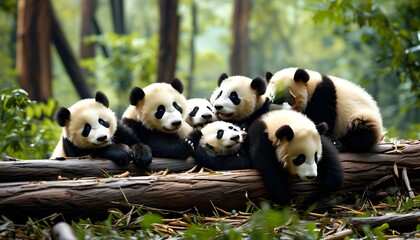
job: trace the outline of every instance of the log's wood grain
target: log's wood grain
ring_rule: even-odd
[[[67,218],[80,217],[98,218],[106,216],[108,208],[123,206],[127,199],[129,203],[170,210],[182,211],[196,208],[201,212],[212,212],[213,205],[228,210],[244,208],[249,199],[258,205],[260,200],[271,198],[257,170],[250,169],[218,172],[214,173],[176,173],[165,175],[138,176],[125,178],[96,178],[72,180],[50,181],[0,182],[0,213],[12,219],[19,219],[25,221],[27,216],[39,218],[47,216],[53,213],[63,213]],[[402,169],[406,167],[408,179],[416,196],[420,190],[420,142],[416,141],[398,145],[390,144],[381,144],[375,152],[369,153],[341,153],[344,170],[344,182],[342,188],[335,192],[324,192],[318,181],[308,182],[303,182],[294,178],[290,179],[290,187],[294,203],[309,203],[318,202],[318,206],[330,206],[339,202],[344,199],[350,199],[356,195],[368,197],[373,196],[385,196],[406,190],[401,177]],[[90,176],[103,176],[98,165],[90,165],[91,172]],[[90,172],[86,170],[80,171],[81,167],[72,166],[68,171],[75,175],[79,172]],[[8,164],[2,163],[0,176],[7,173],[12,168],[2,168]],[[25,176],[29,176],[31,171],[36,173],[38,169],[34,167],[29,167]],[[109,166],[109,173],[113,169],[123,170],[114,166]],[[89,161],[78,160],[82,166]],[[186,169],[194,165],[186,161],[182,165],[191,164]],[[104,165],[112,163],[105,161]],[[47,170],[42,172],[47,175]],[[60,168],[60,164],[55,167]]]
[[[62,213],[67,217],[88,217],[93,218],[104,217],[107,213],[107,209],[114,207],[121,207],[120,203],[126,203],[126,198],[130,204],[136,204],[163,209],[178,210],[182,211],[195,208],[205,211],[212,211],[212,203],[216,206],[220,206],[226,209],[232,209],[244,207],[247,201],[246,194],[251,199],[257,200],[268,195],[258,173],[253,170],[236,171],[219,173],[195,173],[171,174],[164,176],[145,176],[125,178],[110,178],[75,180],[55,181],[21,182],[0,183],[0,213],[7,216],[11,216],[12,219],[25,220],[28,216],[37,217],[47,216],[55,212]]]
[[[416,225],[420,224],[420,211],[416,211],[418,212],[414,212],[402,214],[394,214],[375,217],[364,217],[350,218],[347,222],[355,227],[360,228],[364,225],[374,226],[378,226],[383,224],[388,223],[391,229],[412,228],[414,229]]]
[[[140,176],[148,175],[153,172],[169,170],[169,172],[182,172],[191,169],[195,164],[192,158],[186,160],[174,159],[155,158],[149,166],[145,167],[139,167],[133,164],[118,165],[109,160],[103,159],[93,159],[87,158],[83,159],[71,158],[73,159],[59,160],[52,160],[48,159],[42,160],[24,160],[0,161],[0,182],[32,181],[43,180],[58,180],[59,177],[72,179],[76,178],[95,177],[103,177],[107,174],[111,176],[129,171],[131,176]]]

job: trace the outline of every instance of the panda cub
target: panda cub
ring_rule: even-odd
[[[265,95],[267,84],[266,80],[260,77],[253,79],[243,76],[233,76],[229,77],[224,73],[218,78],[218,86],[211,95],[210,101],[213,105],[216,111],[216,116],[221,120],[233,123],[247,130],[253,122],[263,114],[269,111],[270,100]]]
[[[316,179],[320,178],[321,186],[326,190],[335,190],[341,186],[343,179],[343,169],[336,149],[328,138],[320,135],[327,130],[327,125],[324,123],[316,125],[308,118],[301,113],[291,110],[274,110],[265,114],[259,119],[253,123],[249,130],[249,134],[250,156],[254,167],[258,170],[266,184],[267,188],[274,198],[280,204],[290,204],[291,196],[288,186],[288,179],[292,176],[296,176],[305,181]]]
[[[187,100],[187,115],[185,121],[194,128],[201,127],[202,127],[208,123],[213,122],[217,120],[215,113],[215,110],[211,103],[206,99],[202,98],[193,98]]]
[[[138,87],[133,88],[130,94],[129,99],[131,104],[123,114],[122,123],[132,129],[144,143],[151,147],[153,157],[172,158],[185,159],[192,155],[192,147],[184,140],[192,132],[192,127],[185,122],[186,111],[186,98],[182,95],[183,89],[182,83],[179,79],[175,78],[171,84],[160,82],[151,84],[142,89]]]
[[[239,128],[239,127],[230,123],[222,121],[215,121],[204,126],[203,128],[194,130],[187,139],[194,148],[194,159],[200,166],[215,170],[225,170],[246,169],[251,168],[251,161],[247,150],[243,146],[247,133]]]
[[[117,163],[129,163],[132,159],[134,163],[145,166],[151,163],[152,159],[151,151],[149,147],[141,143],[132,131],[118,123],[115,113],[109,107],[109,101],[104,93],[98,91],[94,99],[84,99],[77,102],[69,108],[62,107],[57,112],[56,116],[57,122],[62,128],[62,133],[59,141],[50,159],[66,157],[77,157],[89,155],[96,157],[109,159]]]
[[[347,80],[332,76],[325,76],[318,72],[299,68],[287,68],[277,72],[273,75],[268,71],[265,78],[269,79],[269,83],[267,92],[275,100],[280,99],[285,100],[291,105],[294,110],[304,113],[316,124],[323,122],[327,123],[329,129],[326,135],[336,142],[340,151],[359,152],[369,151],[383,139],[383,131],[382,118],[376,102],[363,88]]]

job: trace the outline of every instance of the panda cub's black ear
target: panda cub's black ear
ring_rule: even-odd
[[[275,136],[280,140],[282,140],[284,137],[287,141],[291,141],[293,139],[294,135],[294,133],[292,129],[289,125],[283,125],[275,132]]]
[[[324,135],[327,132],[328,128],[328,124],[324,122],[321,123],[317,125],[316,124],[316,128],[318,132],[320,135]]]
[[[253,79],[251,83],[251,88],[255,90],[259,95],[263,95],[266,91],[267,85],[267,81],[260,77],[256,77],[258,78]]]
[[[62,107],[57,111],[56,115],[56,119],[59,126],[63,127],[67,124],[65,123],[70,120],[71,113],[70,112],[67,108],[63,107]]]
[[[183,90],[184,90],[183,85],[181,80],[177,78],[174,78],[172,82],[171,81],[171,86],[175,89],[181,94],[182,94]]]
[[[222,73],[218,79],[218,84],[219,88],[221,84],[226,78],[227,80],[228,76],[226,73]]]
[[[109,101],[107,97],[103,92],[99,91],[97,93],[96,92],[95,101],[102,104],[106,107],[108,108],[109,106]]]
[[[138,87],[134,87],[131,91],[129,97],[130,104],[134,106],[140,101],[144,99],[145,95],[144,91],[140,88]]]
[[[299,68],[295,71],[294,78],[295,82],[301,81],[305,83],[307,83],[308,82],[310,77],[308,73],[305,69]]]
[[[273,76],[274,75],[270,72],[268,70],[265,74],[265,76],[267,83],[269,83],[271,79]]]

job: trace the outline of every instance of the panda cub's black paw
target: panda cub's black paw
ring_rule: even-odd
[[[194,152],[195,147],[194,144],[190,139],[186,138],[184,141],[186,142],[187,146],[189,146],[192,152],[193,150]]]
[[[132,151],[133,163],[140,166],[147,166],[151,163],[153,158],[151,149],[149,146],[142,144],[136,144],[132,146]]]
[[[132,149],[128,146],[124,144],[112,144],[104,148],[100,149],[100,154],[99,152],[98,157],[101,157],[109,159],[118,164],[126,164],[130,162],[132,157]]]

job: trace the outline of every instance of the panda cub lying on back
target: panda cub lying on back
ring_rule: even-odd
[[[304,115],[298,112],[291,110],[276,110],[267,113],[253,123],[249,130],[249,135],[250,153],[253,165],[258,170],[266,184],[269,191],[277,202],[281,204],[286,204],[290,203],[291,197],[288,185],[288,179],[292,176],[298,176],[301,180],[306,181],[320,178],[321,186],[327,190],[333,190],[339,188],[343,180],[343,171],[341,162],[338,156],[338,152],[328,138],[320,135],[327,130],[327,125],[323,123],[316,126],[313,122]]]
[[[193,155],[195,160],[200,166],[215,170],[225,170],[244,169],[251,168],[251,161],[248,155],[248,149],[245,148],[243,143],[246,139],[247,133],[239,128],[239,127],[230,123],[222,121],[215,121],[204,126],[203,128],[194,130],[186,140],[191,143],[194,148],[194,153]]]
[[[105,94],[97,91],[95,99],[84,99],[77,102],[68,109],[64,107],[60,108],[57,112],[57,122],[63,129],[60,139],[50,159],[65,157],[77,157],[90,155],[94,157],[104,158],[112,160],[117,163],[127,163],[133,160],[135,164],[143,165],[147,165],[151,163],[152,159],[151,151],[149,147],[141,143],[131,130],[118,123],[115,114],[109,107],[109,102]]]

